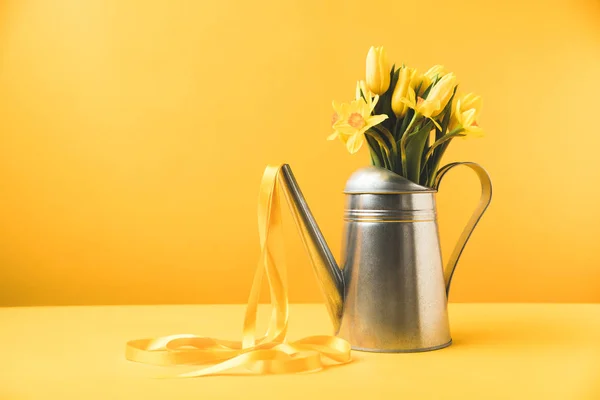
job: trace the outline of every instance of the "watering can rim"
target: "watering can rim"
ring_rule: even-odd
[[[373,166],[367,166],[359,169],[352,174],[348,180],[344,189],[344,194],[403,194],[426,193],[437,193],[436,189],[431,188],[419,185],[400,175],[387,169]]]

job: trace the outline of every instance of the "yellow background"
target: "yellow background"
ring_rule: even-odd
[[[0,7],[0,305],[245,302],[258,254],[255,207],[258,185],[266,163],[289,162],[336,256],[340,250],[344,182],[353,170],[369,162],[366,149],[351,157],[339,142],[327,142],[332,101],[352,98],[356,79],[363,78],[365,56],[370,45],[385,45],[391,60],[424,69],[439,62],[458,75],[463,91],[475,91],[485,98],[481,125],[488,133],[484,140],[454,141],[445,161],[476,161],[487,167],[495,188],[493,204],[469,243],[457,270],[451,296],[452,301],[498,301],[591,302],[600,301],[600,194],[599,183],[600,4],[597,0],[501,1],[320,1],[155,1],[3,0]],[[441,233],[446,256],[477,199],[476,178],[463,170],[448,177],[439,196]],[[322,298],[291,222],[286,230],[289,253],[291,301],[318,301]]]

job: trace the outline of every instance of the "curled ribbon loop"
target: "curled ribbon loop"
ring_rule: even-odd
[[[250,293],[243,326],[243,340],[239,342],[202,337],[190,334],[181,334],[149,339],[130,340],[126,346],[126,358],[131,361],[164,366],[177,365],[214,364],[197,370],[177,375],[176,377],[198,377],[219,374],[231,369],[242,366],[254,372],[268,374],[294,373],[315,371],[325,368],[324,358],[341,364],[351,362],[351,348],[349,342],[334,336],[313,336],[292,342],[286,342],[289,315],[287,289],[284,283],[286,270],[284,261],[279,190],[288,190],[282,182],[281,173],[282,165],[266,167],[261,183],[258,206],[258,223],[261,252]],[[262,337],[257,339],[255,335],[258,302],[262,280],[265,274],[270,288],[272,312],[267,333]]]

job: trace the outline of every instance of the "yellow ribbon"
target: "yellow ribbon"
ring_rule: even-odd
[[[177,375],[177,377],[197,377],[218,374],[236,367],[243,366],[257,373],[293,373],[315,371],[325,368],[325,358],[341,363],[351,362],[351,348],[349,342],[334,336],[314,336],[291,342],[286,341],[288,322],[288,302],[287,289],[284,283],[285,270],[282,236],[283,236],[279,195],[279,189],[287,190],[281,179],[281,165],[266,167],[261,183],[258,207],[258,221],[261,252],[250,293],[244,321],[242,342],[215,339],[186,334],[174,335],[152,339],[142,339],[129,341],[126,346],[126,358],[132,361],[164,366],[175,365],[206,364],[215,364],[195,371]],[[267,333],[257,340],[255,334],[258,302],[263,275],[266,275],[270,290],[272,312]]]

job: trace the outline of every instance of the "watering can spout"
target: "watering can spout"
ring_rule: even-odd
[[[282,168],[282,176],[287,190],[284,191],[288,202],[292,209],[295,222],[301,234],[302,240],[311,260],[316,275],[326,299],[326,305],[336,333],[339,329],[341,320],[343,305],[344,284],[342,272],[338,266],[314,218],[295,178],[289,165],[285,164]]]

